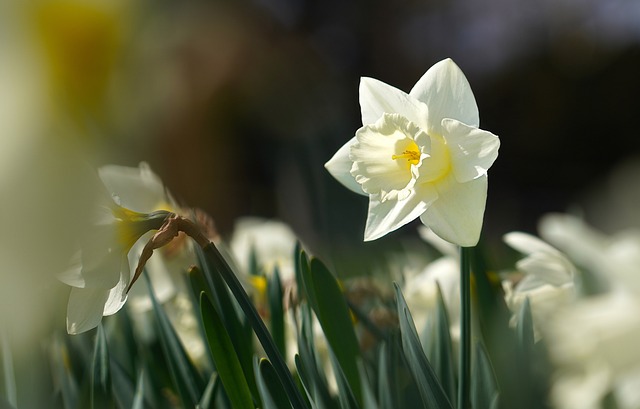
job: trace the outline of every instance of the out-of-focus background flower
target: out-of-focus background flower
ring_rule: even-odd
[[[573,203],[584,203],[589,221],[604,230],[629,223],[640,225],[640,216],[628,203],[629,184],[618,177],[613,184],[604,184],[619,164],[626,164],[616,174],[629,180],[640,146],[636,124],[636,97],[640,92],[640,5],[628,0],[590,1],[548,0],[535,2],[498,0],[417,2],[256,0],[171,2],[84,0],[12,0],[0,4],[0,192],[2,279],[17,282],[24,292],[0,293],[9,305],[20,305],[27,294],[67,260],[73,235],[86,223],[97,166],[109,163],[132,166],[147,160],[179,202],[204,209],[214,218],[218,231],[228,238],[238,217],[248,215],[279,219],[288,223],[313,254],[319,255],[342,276],[364,274],[379,263],[379,250],[397,246],[408,230],[404,229],[374,243],[362,243],[366,200],[352,195],[326,173],[323,164],[360,126],[357,88],[360,76],[371,76],[406,90],[435,62],[450,56],[467,75],[480,108],[481,126],[502,137],[501,154],[491,172],[484,238],[498,244],[503,233],[513,230],[533,231],[540,214],[564,210]]]

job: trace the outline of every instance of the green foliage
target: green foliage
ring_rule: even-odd
[[[452,409],[453,407],[447,397],[445,392],[432,367],[425,355],[409,310],[401,291],[397,284],[394,284],[396,291],[398,315],[399,319],[403,350],[411,372],[416,382],[423,403],[423,407],[437,409]]]
[[[247,380],[243,372],[237,355],[232,343],[231,339],[225,330],[222,320],[205,294],[203,293],[201,297],[200,306],[208,345],[214,359],[218,375],[221,380],[231,404],[234,409],[253,409],[253,403]]]
[[[235,277],[239,276],[213,246],[198,252],[198,265],[190,270],[187,282],[193,309],[200,314],[198,321],[201,340],[206,350],[200,362],[193,362],[169,314],[152,293],[149,317],[155,331],[149,339],[140,337],[126,308],[115,316],[106,318],[98,330],[72,337],[56,335],[48,348],[51,374],[55,388],[53,409],[101,408],[134,409],[220,408],[225,409],[281,408],[346,409],[392,409],[406,407],[453,409],[457,403],[458,373],[455,363],[458,358],[452,342],[449,313],[439,287],[436,292],[435,308],[428,312],[426,326],[419,337],[408,305],[399,286],[395,285],[395,302],[391,295],[374,303],[357,303],[349,298],[349,282],[341,284],[323,262],[310,257],[298,246],[294,255],[297,296],[288,301],[289,309],[285,310],[284,292],[277,268],[266,276],[267,286],[260,308],[256,308]],[[544,409],[547,384],[540,343],[535,341],[530,306],[527,301],[516,318],[516,328],[509,327],[510,316],[505,312],[498,287],[493,285],[481,261],[472,265],[475,282],[470,389],[471,408],[494,409],[514,407]],[[3,344],[3,388],[0,395],[0,408],[21,409],[15,404],[16,388],[12,389],[12,369],[6,362],[11,355],[7,345]],[[394,325],[381,327],[369,310],[371,305],[384,309],[398,321]],[[290,351],[297,351],[294,358],[286,365],[285,358]],[[257,310],[268,311],[265,325]],[[259,275],[263,269],[257,264],[252,267]],[[517,370],[518,376],[504,377]]]

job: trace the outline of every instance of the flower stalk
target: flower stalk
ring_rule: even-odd
[[[460,293],[461,307],[460,311],[461,317],[460,340],[458,398],[458,409],[470,409],[470,373],[471,351],[470,343],[471,335],[471,296],[470,292],[471,274],[470,264],[473,251],[473,247],[461,247],[460,256]]]

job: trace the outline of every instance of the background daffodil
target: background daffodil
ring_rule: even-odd
[[[476,102],[468,82],[460,69],[450,58],[437,63],[428,70],[408,94],[373,78],[362,78],[360,85],[360,101],[363,125],[356,133],[324,166],[339,181],[354,192],[369,196],[369,208],[364,237],[365,241],[375,240],[419,217],[424,224],[445,240],[468,248],[478,243],[484,213],[487,190],[487,171],[498,155],[499,138],[490,132],[479,129],[479,117]]]

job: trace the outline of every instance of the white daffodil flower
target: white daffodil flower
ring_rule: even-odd
[[[58,276],[61,281],[73,287],[70,296],[67,311],[67,330],[72,334],[86,331],[96,326],[104,315],[111,315],[121,309],[127,297],[131,299],[135,319],[151,309],[151,304],[146,286],[142,285],[133,286],[127,295],[127,289],[132,279],[131,275],[137,265],[148,231],[158,229],[168,214],[179,210],[166,190],[161,180],[144,162],[138,167],[108,165],[98,169],[99,176],[111,198],[106,197],[94,220],[94,226],[88,230],[80,243],[80,249],[72,261],[72,267]],[[174,297],[182,280],[174,280],[171,271],[186,271],[186,266],[193,263],[192,252],[179,250],[174,246],[180,246],[182,250],[191,249],[184,240],[176,240],[172,247],[150,259],[146,267],[156,296],[162,304]]]
[[[362,78],[360,85],[360,101],[363,125],[356,133],[324,166],[340,182],[352,191],[369,197],[369,208],[364,237],[365,241],[375,240],[419,217],[423,223],[443,239],[461,246],[473,246],[477,244],[481,231],[487,193],[487,171],[497,157],[500,142],[496,135],[478,128],[479,116],[476,102],[468,82],[463,73],[450,58],[437,63],[427,71],[408,94],[373,78]]]
[[[70,334],[77,334],[93,328],[99,324],[103,315],[115,314],[124,305],[127,296],[126,291],[131,279],[129,253],[134,244],[148,231],[160,228],[166,218],[170,213],[163,210],[149,214],[135,212],[114,204],[102,208],[98,221],[83,239],[80,246],[80,250],[72,260],[72,267],[58,276],[61,281],[73,287],[70,294],[67,312],[67,329]]]
[[[281,280],[286,281],[294,278],[294,250],[297,239],[294,233],[289,226],[279,220],[271,220],[255,217],[243,217],[236,221],[230,244],[230,249],[242,271],[248,273],[251,253],[254,252],[258,263],[264,270],[265,274],[270,275],[277,265]]]
[[[503,236],[505,243],[525,256],[516,263],[516,268],[519,272],[524,274],[524,278],[514,285],[511,281],[505,280],[501,283],[505,293],[505,302],[514,315],[511,323],[515,325],[515,319],[525,300],[529,300],[534,323],[536,327],[556,311],[559,306],[567,304],[575,298],[576,294],[574,279],[577,271],[575,267],[564,254],[535,236],[521,232],[511,232]],[[539,336],[537,330],[535,336]]]

